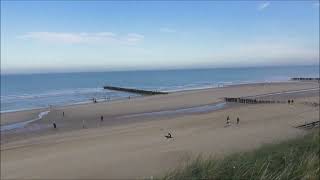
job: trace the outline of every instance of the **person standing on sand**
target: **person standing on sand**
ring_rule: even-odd
[[[230,123],[230,119],[228,115],[227,118],[226,124],[229,125]]]
[[[62,113],[63,117],[65,116],[65,112],[63,110],[63,115]]]
[[[100,118],[101,123],[102,122],[103,122],[104,117],[102,115]]]
[[[83,120],[82,123],[82,127],[85,128],[85,120]]]
[[[56,123],[55,122],[54,120],[53,125],[54,129],[58,128],[57,127]]]
[[[237,124],[239,124],[240,120],[238,116],[237,119]]]

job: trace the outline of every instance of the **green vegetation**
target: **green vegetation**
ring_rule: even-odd
[[[320,172],[319,169],[319,155],[320,151],[319,132],[318,130],[302,137],[277,144],[266,145],[252,152],[239,153],[228,156],[223,159],[216,159],[212,158],[204,159],[199,157],[184,167],[175,170],[166,175],[163,179],[168,180],[174,180],[179,179],[183,180],[188,179],[262,179],[284,179],[288,180],[301,179],[311,179],[318,180]]]

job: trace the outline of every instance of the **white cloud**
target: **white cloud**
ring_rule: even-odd
[[[98,33],[94,33],[99,36],[110,37],[114,37],[117,35],[111,32],[100,32]]]
[[[160,31],[166,33],[173,33],[178,32],[174,29],[169,28],[165,27],[162,27],[164,28],[160,28]]]
[[[270,2],[265,2],[258,5],[258,10],[261,11],[269,7],[270,6]]]
[[[76,33],[56,32],[29,32],[21,36],[18,36],[18,38],[26,40],[35,40],[48,42],[63,43],[79,44],[82,43],[100,43],[111,42],[124,44],[128,44],[132,45],[136,44],[144,39],[144,36],[139,34],[133,33],[129,33],[126,35],[119,36],[114,33],[110,32],[106,32],[88,33],[84,32],[80,33]]]
[[[125,40],[121,41],[122,43],[129,44],[134,44],[138,43],[138,42],[143,40],[144,38],[144,36],[140,34],[133,33],[129,33],[124,39]]]

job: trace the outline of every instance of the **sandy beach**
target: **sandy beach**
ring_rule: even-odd
[[[280,83],[265,83],[240,85],[218,88],[177,92],[165,95],[150,96],[116,101],[58,107],[53,107],[47,116],[40,120],[29,124],[26,128],[1,133],[1,179],[18,179],[22,178],[35,179],[60,179],[135,178],[149,178],[153,176],[160,176],[168,171],[185,163],[200,154],[206,156],[211,155],[219,157],[235,152],[251,150],[264,144],[278,142],[306,134],[306,130],[294,128],[298,125],[319,120],[319,105],[313,103],[319,103],[319,82],[282,82]],[[259,96],[264,99],[287,101],[289,99],[294,99],[294,104],[240,104],[228,103],[221,109],[197,113],[179,113],[156,115],[143,115],[147,113],[169,111],[202,106],[223,102],[223,97],[236,97]],[[5,125],[23,121],[34,118],[42,110],[34,110],[1,114],[1,125]],[[230,116],[231,126],[226,126],[226,116]],[[174,138],[170,139],[163,138],[170,131]],[[58,125],[57,129],[52,129],[52,121]],[[240,117],[240,124],[235,123],[236,117]],[[100,115],[104,115],[104,122],[100,121]],[[66,116],[61,116],[64,111]]]

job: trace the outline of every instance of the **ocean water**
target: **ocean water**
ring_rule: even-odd
[[[103,100],[107,97],[113,100],[136,96],[135,94],[106,90],[102,89],[104,85],[110,85],[151,90],[168,91],[178,91],[192,89],[197,89],[244,83],[267,82],[284,81],[288,80],[292,77],[319,77],[319,66],[291,66],[289,67],[265,67],[233,68],[201,69],[175,70],[137,71],[105,72],[62,73],[40,74],[1,75],[1,112],[15,111],[19,110],[48,107],[50,105],[57,106],[80,103],[88,102],[94,97],[99,100]]]

